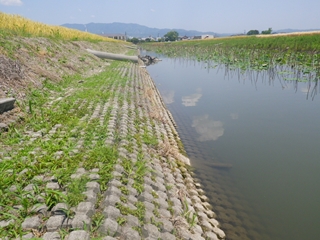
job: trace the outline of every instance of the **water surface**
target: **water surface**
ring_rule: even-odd
[[[206,63],[201,63],[180,59],[171,59],[161,56],[162,61],[147,68],[154,80],[168,108],[172,113],[177,124],[179,133],[198,176],[210,198],[223,228],[227,234],[227,239],[320,239],[320,192],[318,184],[320,183],[320,100],[318,95],[308,95],[309,83],[288,81],[288,77],[281,73],[272,80],[266,72],[262,73],[251,72],[242,75],[237,71],[230,72],[223,67],[208,68]],[[232,164],[232,169],[219,169],[212,166],[215,162]]]

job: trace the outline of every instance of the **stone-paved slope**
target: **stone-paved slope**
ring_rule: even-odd
[[[4,239],[9,239],[15,235],[11,232],[20,230],[21,237],[16,235],[17,239],[41,238],[46,240],[61,239],[169,239],[225,239],[225,234],[219,227],[212,208],[199,183],[195,182],[188,168],[188,159],[179,152],[180,141],[171,116],[164,106],[160,96],[146,70],[137,64],[129,63],[122,63],[113,69],[115,80],[111,81],[111,77],[105,79],[105,85],[90,85],[79,81],[80,86],[67,89],[59,96],[55,96],[44,107],[53,111],[59,112],[61,108],[67,107],[70,118],[80,118],[69,126],[66,120],[56,120],[51,128],[37,130],[32,128],[24,133],[29,136],[18,144],[4,147],[0,156],[2,169],[8,178],[15,174],[17,180],[25,179],[23,184],[19,185],[13,183],[0,188],[6,196],[11,196],[8,192],[14,193],[23,199],[32,200],[33,205],[29,206],[22,200],[19,205],[7,206],[0,206],[0,232]],[[81,201],[73,201],[71,190],[82,190]],[[18,165],[9,165],[13,161],[31,162],[20,170]],[[48,170],[38,170],[48,155],[50,160],[46,162]],[[89,93],[87,97],[78,97],[80,90]],[[116,158],[104,159],[113,154],[112,150],[116,149]],[[110,149],[99,155],[95,149]],[[69,171],[63,171],[70,168],[68,164],[78,164]],[[48,145],[53,146],[58,142],[62,145],[48,149]],[[18,169],[11,169],[5,166],[13,166]],[[11,237],[5,237],[6,231]],[[48,153],[53,148],[53,155]]]

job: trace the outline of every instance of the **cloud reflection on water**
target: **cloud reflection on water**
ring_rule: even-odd
[[[192,106],[196,106],[196,105],[198,101],[202,96],[202,90],[203,89],[199,88],[197,90],[196,88],[196,93],[186,96],[183,96],[182,99],[182,104],[187,107]]]
[[[239,114],[237,113],[231,113],[230,115],[233,120],[235,120],[239,118]]]
[[[198,116],[193,118],[192,128],[193,127],[194,127],[196,131],[200,136],[196,140],[202,142],[207,141],[216,140],[224,134],[223,122],[211,120],[208,115],[204,115],[202,116]]]
[[[172,90],[168,90],[170,91],[163,91],[162,94],[163,102],[164,100],[165,104],[172,104],[174,102],[174,98],[175,92]]]

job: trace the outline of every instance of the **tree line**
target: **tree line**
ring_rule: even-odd
[[[256,35],[260,34],[259,30],[251,30],[247,32],[247,35]],[[268,30],[265,30],[261,31],[261,34],[271,34],[272,32],[272,28],[268,28]]]

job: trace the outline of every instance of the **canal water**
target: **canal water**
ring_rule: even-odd
[[[298,82],[289,70],[278,69],[271,75],[267,72],[256,72],[252,71],[242,74],[237,70],[231,70],[213,63],[196,62],[184,59],[172,59],[161,56],[162,61],[154,65],[148,66],[148,71],[155,82],[168,108],[171,112],[178,126],[178,131],[195,170],[196,176],[201,182],[210,199],[222,228],[226,232],[228,240],[253,240],[320,239],[320,97],[313,87],[315,83],[305,82],[303,78]]]

